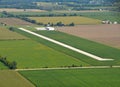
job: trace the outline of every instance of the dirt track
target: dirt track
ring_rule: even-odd
[[[120,24],[114,25],[113,24],[109,25],[105,24],[106,25],[81,25],[73,27],[63,27],[57,28],[57,30],[71,34],[77,36],[91,40],[105,44],[106,44],[113,47],[120,48]]]

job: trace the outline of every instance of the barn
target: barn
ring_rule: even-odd
[[[50,30],[51,31],[55,30],[55,28],[51,27],[46,27],[46,30]]]
[[[37,27],[36,26],[36,30],[45,30],[52,31],[56,29],[52,27],[39,27],[41,28]]]

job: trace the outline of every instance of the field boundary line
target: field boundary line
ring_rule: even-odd
[[[39,70],[62,70],[75,69],[94,69],[107,68],[120,68],[120,66],[90,66],[88,67],[67,67],[53,68],[36,68],[22,69],[15,69],[15,71],[26,71]]]
[[[69,49],[79,53],[87,56],[97,60],[100,61],[111,61],[115,59],[108,59],[102,58],[98,56],[92,54],[84,51],[76,48],[68,45],[55,40],[42,35],[36,33],[23,28],[18,28],[18,29],[28,33],[36,36],[46,40],[54,43]]]

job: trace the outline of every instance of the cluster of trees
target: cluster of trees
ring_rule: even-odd
[[[0,62],[1,62],[10,69],[16,69],[17,68],[17,64],[14,60],[13,62],[8,61],[6,57],[1,57],[0,55]]]

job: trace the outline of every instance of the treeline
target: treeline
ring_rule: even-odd
[[[6,57],[1,57],[0,55],[0,62],[1,62],[10,69],[16,69],[17,68],[17,64],[14,60],[13,62],[8,61]]]

